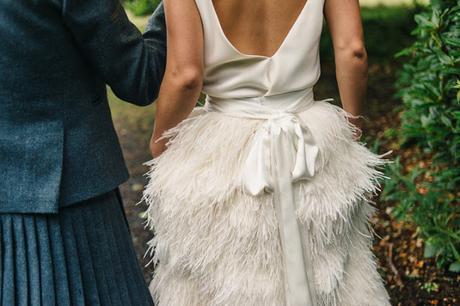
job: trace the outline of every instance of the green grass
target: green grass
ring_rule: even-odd
[[[130,20],[140,31],[144,31],[146,27],[148,19],[149,16],[137,16],[129,10],[127,9],[125,10]]]

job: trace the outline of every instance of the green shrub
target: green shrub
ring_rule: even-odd
[[[153,13],[156,8],[160,2],[160,0],[125,0],[125,6],[130,10],[137,16],[147,15]]]
[[[433,1],[428,8],[415,16],[417,26],[413,33],[416,38],[416,43],[397,54],[409,59],[398,75],[398,96],[403,100],[404,108],[401,118],[401,126],[400,139],[404,148],[416,152],[413,157],[421,162],[413,168],[405,169],[399,162],[389,169],[393,180],[387,183],[383,195],[385,199],[394,200],[399,202],[394,212],[399,219],[410,220],[417,225],[419,234],[425,242],[425,257],[435,257],[439,268],[448,266],[451,271],[460,272],[460,205],[459,201],[460,187],[460,80],[460,0]]]

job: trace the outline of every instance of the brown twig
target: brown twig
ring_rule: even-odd
[[[390,267],[392,271],[395,276],[396,283],[400,288],[403,287],[403,283],[400,276],[398,271],[395,266],[392,259],[393,255],[393,243],[388,243],[388,254],[387,259]]]

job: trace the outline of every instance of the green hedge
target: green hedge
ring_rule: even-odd
[[[460,18],[460,0],[442,0],[433,2],[426,10],[415,16],[417,27],[413,33],[417,42],[397,55],[407,60],[400,72],[397,84],[399,89],[398,96],[403,100],[404,108],[401,119],[400,140],[405,150],[416,152],[414,158],[423,162],[411,169],[407,169],[397,161],[390,169],[391,180],[387,185],[383,194],[385,199],[399,201],[394,213],[399,219],[413,221],[418,227],[418,233],[425,242],[425,257],[435,257],[439,267],[448,267],[450,271],[460,272],[460,149]]]

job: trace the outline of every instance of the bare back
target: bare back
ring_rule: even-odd
[[[272,56],[278,49],[289,32],[306,3],[306,0],[284,0],[280,1],[268,0],[213,0],[214,7],[220,21],[223,31],[232,44],[242,53],[255,55]]]

